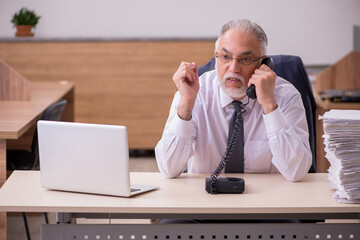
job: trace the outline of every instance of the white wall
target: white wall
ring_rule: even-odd
[[[42,17],[35,31],[37,38],[131,38],[216,38],[220,28],[227,20],[239,18],[248,18],[260,24],[268,34],[269,41],[268,54],[288,54],[299,55],[307,65],[332,64],[348,53],[353,50],[353,25],[360,25],[360,0],[215,0],[127,0],[0,0],[0,38],[13,38],[15,31],[10,22],[12,15],[24,6],[34,10]]]

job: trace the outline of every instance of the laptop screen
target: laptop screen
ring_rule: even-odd
[[[111,195],[126,196],[130,195],[129,160],[129,154],[127,128],[124,126],[93,124],[65,122],[49,121],[38,121],[39,155],[41,174],[41,179],[43,187],[50,189]]]

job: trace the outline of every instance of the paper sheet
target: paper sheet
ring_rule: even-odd
[[[337,190],[333,197],[337,202],[346,203],[360,203],[360,110],[331,110],[318,118],[323,120],[324,133],[323,137],[325,146],[326,157],[330,163],[330,167],[328,170],[328,178],[330,182],[330,187]]]

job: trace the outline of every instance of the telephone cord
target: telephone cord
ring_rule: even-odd
[[[216,188],[218,176],[225,167],[232,153],[236,140],[237,137],[240,131],[240,128],[241,114],[245,112],[246,110],[242,106],[246,106],[249,102],[249,98],[247,103],[242,105],[241,113],[239,117],[238,115],[235,122],[235,126],[233,132],[233,133],[227,146],[225,153],[222,157],[222,159],[219,164],[215,171],[212,174],[210,179],[211,179],[210,183],[211,189],[211,194],[215,194],[217,193]]]

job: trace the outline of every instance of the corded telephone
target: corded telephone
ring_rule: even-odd
[[[254,99],[257,97],[256,94],[255,86],[254,84],[250,84],[252,85],[246,89],[246,93],[249,98]],[[263,59],[260,65],[261,66],[263,64],[267,65],[272,71],[274,68],[274,63],[272,58],[268,57],[267,57]]]
[[[243,178],[225,177],[218,177],[221,172],[224,168],[232,153],[235,141],[240,130],[239,118],[236,118],[235,128],[233,133],[227,146],[225,153],[222,158],[218,166],[211,176],[205,179],[205,190],[209,193],[213,194],[224,193],[242,193],[245,189],[245,183]]]
[[[221,172],[222,171],[231,155],[235,140],[239,131],[238,126],[239,126],[238,122],[238,118],[236,121],[235,128],[228,145],[224,155],[219,165],[210,177],[205,179],[205,188],[207,192],[212,194],[223,193],[242,193],[245,189],[245,184],[244,179],[240,178],[226,177],[218,177]],[[255,85],[252,84],[246,91],[247,96],[252,99],[255,99],[256,97]],[[272,71],[274,68],[274,64],[272,58],[267,57],[262,60],[260,67],[263,63],[268,66]]]

